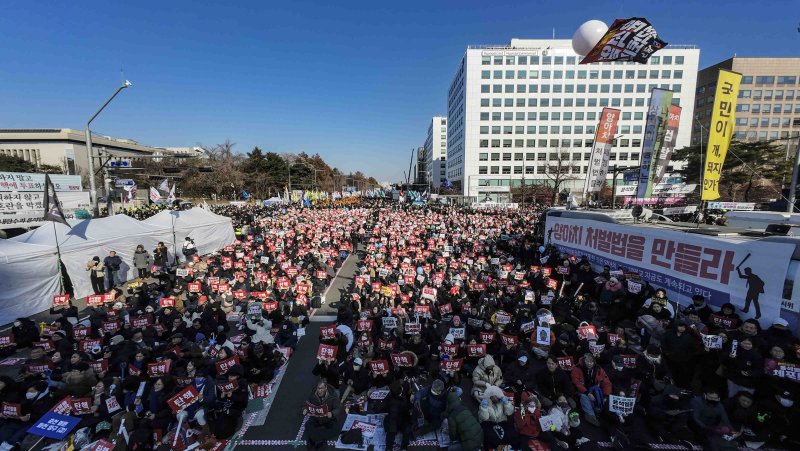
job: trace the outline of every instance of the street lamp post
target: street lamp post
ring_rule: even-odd
[[[96,189],[94,169],[94,159],[92,147],[91,133],[90,126],[92,122],[104,109],[122,90],[131,86],[131,82],[125,79],[125,82],[120,86],[88,121],[86,125],[85,134],[87,152],[90,188],[90,196],[93,207],[93,216],[95,217],[99,216],[99,209]],[[107,198],[110,193],[106,193]]]

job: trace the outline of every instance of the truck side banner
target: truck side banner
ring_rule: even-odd
[[[659,228],[642,227],[547,216],[546,228],[548,240],[562,251],[580,257],[585,255],[596,266],[608,265],[613,269],[639,273],[643,281],[649,282],[655,288],[661,287],[668,291],[671,300],[687,303],[695,293],[703,295],[709,304],[719,307],[727,301],[735,305],[740,314],[749,298],[749,312],[741,316],[745,318],[755,316],[756,303],[760,305],[762,326],[767,326],[780,315],[784,285],[794,246],[774,243],[718,238]]]

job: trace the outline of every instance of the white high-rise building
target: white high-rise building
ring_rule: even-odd
[[[670,46],[657,52],[647,64],[625,63],[599,63],[579,65],[580,57],[573,52],[570,40],[534,40],[512,39],[509,45],[491,46],[468,46],[448,91],[448,130],[446,176],[466,196],[474,196],[476,200],[509,201],[511,187],[534,183],[548,183],[552,186],[559,157],[563,183],[561,187],[581,196],[596,128],[603,106],[622,110],[609,166],[639,166],[650,89],[658,87],[673,90],[673,102],[683,107],[675,149],[689,145],[700,50],[694,46]]]
[[[429,181],[434,193],[441,185],[442,180],[446,178],[447,140],[447,117],[441,116],[434,116],[429,125],[427,132],[427,137],[424,145],[425,153],[425,166],[427,171],[426,180]]]

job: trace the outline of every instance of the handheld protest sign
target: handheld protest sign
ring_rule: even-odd
[[[335,346],[323,344],[320,344],[317,351],[317,358],[320,360],[332,361],[336,359],[338,348]]]

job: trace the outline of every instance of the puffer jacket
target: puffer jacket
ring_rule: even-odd
[[[148,267],[150,262],[150,254],[146,251],[142,251],[140,252],[138,251],[134,253],[133,259],[134,267],[138,269],[144,269]]]
[[[488,405],[484,406],[482,403],[478,411],[478,418],[481,423],[485,422],[498,423],[506,421],[514,412],[514,408],[513,403],[509,400],[503,401],[505,397],[502,391],[499,387],[491,386],[484,393],[484,399],[488,401]],[[497,402],[493,402],[489,397],[494,396],[501,399]]]
[[[464,451],[474,451],[482,449],[484,440],[483,430],[480,424],[473,414],[468,409],[462,405],[461,400],[455,392],[449,392],[447,396],[447,407],[444,414],[448,417],[449,433],[451,440],[459,443]]]
[[[496,365],[492,356],[488,355],[480,359],[477,367],[474,371],[472,376],[473,386],[473,396],[480,398],[488,386],[495,386],[500,385],[503,381],[503,377],[501,369]]]
[[[272,322],[267,319],[263,319],[263,325],[259,325],[258,322],[252,322],[250,318],[246,318],[246,324],[249,329],[256,333],[251,336],[251,340],[253,343],[260,342],[266,344],[274,343],[274,339],[271,334]]]

